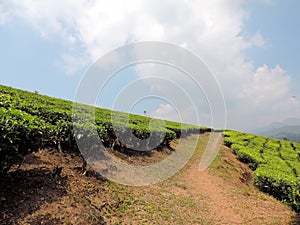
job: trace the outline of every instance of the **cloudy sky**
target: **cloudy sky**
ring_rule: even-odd
[[[161,41],[171,43],[185,48],[197,55],[207,65],[217,81],[224,96],[227,114],[227,128],[246,131],[291,117],[300,117],[300,42],[299,15],[300,1],[296,0],[283,1],[277,0],[254,0],[250,1],[240,0],[167,0],[163,1],[149,0],[122,0],[100,1],[88,0],[41,1],[29,0],[25,1],[12,0],[8,1],[0,1],[0,83],[11,86],[32,91],[36,90],[43,94],[73,100],[83,77],[92,65],[105,54],[124,45],[144,41]],[[147,64],[128,67],[113,75],[102,89],[96,104],[102,107],[143,114],[145,109],[150,116],[172,119],[190,118],[194,112],[187,105],[186,99],[178,97],[176,101],[168,101],[167,96],[176,96],[177,92],[169,85],[173,82],[189,95],[192,104],[196,105],[200,123],[208,126],[211,119],[209,97],[202,91],[196,92],[187,78],[170,68],[159,68],[163,65]],[[135,101],[115,106],[116,102],[125,102],[117,99],[128,89],[134,90],[128,96],[135,96]],[[169,83],[160,82],[157,78],[166,79]],[[182,119],[188,123],[194,120]],[[138,96],[143,90],[145,95]]]

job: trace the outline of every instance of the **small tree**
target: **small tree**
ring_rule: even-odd
[[[289,141],[290,140],[286,137],[283,137],[284,142],[285,141]]]

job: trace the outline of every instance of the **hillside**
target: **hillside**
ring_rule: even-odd
[[[298,118],[289,118],[279,122],[275,122],[267,126],[256,129],[251,132],[258,135],[284,140],[282,139],[287,139],[294,142],[300,142],[300,119]]]
[[[96,174],[88,167],[86,175],[81,174],[78,170],[82,162],[78,154],[60,153],[53,149],[47,149],[28,155],[19,170],[13,170],[1,181],[0,188],[1,203],[0,210],[0,224],[298,224],[299,220],[294,212],[274,198],[260,192],[253,186],[253,173],[246,165],[238,161],[229,148],[223,147],[217,159],[207,172],[198,172],[199,162],[205,146],[208,140],[209,134],[203,134],[193,157],[183,169],[173,177],[159,184],[142,187],[133,187],[120,185],[109,181]],[[193,135],[183,139],[187,144],[197,136]],[[61,173],[57,173],[57,167],[63,168]]]
[[[12,88],[4,86],[0,86],[0,146],[1,150],[0,155],[0,173],[6,173],[14,165],[22,162],[23,157],[42,148],[49,147],[57,148],[61,151],[70,148],[79,153],[78,145],[80,143],[86,147],[87,142],[90,145],[96,144],[95,140],[104,147],[108,147],[125,152],[142,147],[151,150],[153,146],[158,142],[162,144],[158,148],[169,146],[170,142],[176,138],[183,137],[193,133],[200,133],[211,130],[209,128],[167,121],[163,121],[146,117],[113,111],[80,104],[75,104],[72,102]],[[118,137],[123,137],[122,142]],[[151,128],[151,123],[154,124]]]
[[[233,131],[226,131],[225,136],[224,143],[232,149],[232,150],[242,162],[247,163],[250,168],[254,171],[254,183],[259,189],[272,195],[279,200],[280,200],[291,206],[295,211],[300,212],[300,154],[300,143],[291,142],[269,138]]]
[[[149,123],[151,118],[130,114],[127,122],[127,114],[83,105],[76,105],[78,110],[74,113],[72,102],[7,87],[0,85],[0,224],[300,224],[299,217],[286,204],[290,205],[294,210],[299,212],[299,146],[295,143],[275,140],[228,130],[225,134],[225,145],[209,169],[203,172],[199,172],[199,164],[210,136],[211,129],[168,121],[164,121],[165,126],[155,126],[150,129]],[[131,165],[145,166],[157,163],[178,152],[186,152],[193,147],[192,143],[198,140],[195,153],[183,169],[169,179],[155,185],[136,187],[117,184],[104,178],[87,165],[75,142],[82,137],[93,137],[92,129],[95,129],[103,144],[107,153]],[[144,141],[153,131],[156,138],[163,138],[159,146],[146,153],[134,151],[137,143],[129,138],[125,144],[120,141],[116,132],[130,133]],[[151,140],[144,145],[151,148]],[[112,115],[119,120],[112,122]],[[274,196],[262,193],[257,188]],[[90,111],[96,112],[92,118]],[[80,127],[74,132],[73,127]],[[95,143],[86,143],[90,146]]]
[[[281,140],[286,139],[287,139],[293,142],[300,142],[300,125],[290,125],[288,126],[284,126],[277,128],[272,129],[267,131],[261,132],[260,135],[272,138],[281,139]]]

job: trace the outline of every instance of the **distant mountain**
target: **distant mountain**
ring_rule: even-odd
[[[285,126],[277,128],[276,128],[266,131],[259,133],[259,135],[265,136],[273,138],[282,139],[286,138],[291,141],[296,142],[300,142],[300,125],[296,125],[294,126]]]
[[[252,131],[252,133],[256,134],[273,138],[282,139],[286,138],[292,141],[296,142],[300,142],[300,118],[289,118],[285,120],[280,122],[275,122],[265,127],[260,128]]]

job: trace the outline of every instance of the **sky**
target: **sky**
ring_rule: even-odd
[[[161,41],[181,46],[199,57],[208,67],[215,78],[223,94],[226,107],[226,128],[247,131],[292,117],[300,118],[300,31],[298,21],[300,21],[300,0],[254,0],[250,1],[240,0],[167,0],[163,1],[129,0],[96,1],[92,0],[37,1],[33,0],[21,1],[14,0],[6,1],[0,0],[0,83],[6,85],[65,99],[74,100],[81,81],[95,62],[106,54],[122,46],[143,41]],[[210,97],[202,90],[198,90],[184,74],[166,66],[148,63],[129,66],[112,75],[99,92],[95,104],[101,107],[140,114],[146,111],[149,116],[211,126],[212,115]],[[176,84],[179,91],[174,91],[170,84]],[[189,97],[189,101],[183,98],[185,92]],[[195,119],[195,112],[200,122]]]

